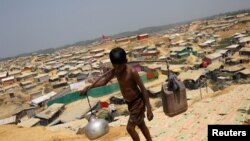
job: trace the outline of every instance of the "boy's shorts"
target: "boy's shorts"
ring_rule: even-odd
[[[130,102],[127,102],[128,106],[128,109],[129,113],[130,113],[128,122],[133,124],[138,125],[142,123],[144,120],[145,116],[144,112],[145,114],[145,104],[142,98],[143,97],[139,97],[134,100]]]

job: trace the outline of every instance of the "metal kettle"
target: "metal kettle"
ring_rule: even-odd
[[[92,110],[92,108],[90,104],[89,98],[87,93],[86,92],[86,97],[89,105],[90,111],[84,115],[84,118],[88,120],[88,124],[84,127],[84,132],[88,139],[93,140],[98,138],[104,135],[109,132],[109,128],[108,121],[107,121],[103,119],[98,119],[95,114],[97,112],[94,110]],[[91,89],[100,79],[111,71],[113,70],[109,70],[93,83],[92,86],[89,87],[87,91]]]
[[[95,114],[91,111],[86,114],[85,113],[85,117],[88,121],[88,124],[86,125],[84,129],[85,135],[86,135],[88,139],[93,140],[98,138],[104,135],[109,132],[109,126],[107,121],[103,119],[98,119]]]

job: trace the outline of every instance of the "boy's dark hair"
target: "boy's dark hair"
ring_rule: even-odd
[[[112,64],[120,64],[127,63],[126,53],[125,50],[119,47],[115,47],[117,48],[114,48],[110,51],[109,56]]]

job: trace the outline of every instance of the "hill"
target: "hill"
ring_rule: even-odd
[[[193,19],[189,21],[182,22],[164,25],[147,27],[142,28],[135,31],[130,31],[119,33],[114,35],[110,35],[109,37],[114,38],[124,37],[133,35],[137,35],[145,33],[151,34],[162,33],[164,34],[167,30],[172,28],[178,26],[190,23],[193,21],[198,20],[208,20],[224,16],[227,16],[232,15],[230,16],[236,15],[242,13],[250,13],[250,9],[245,9],[236,11],[222,13],[215,15],[211,16],[197,19]],[[96,39],[89,40],[85,40],[77,42],[72,44],[66,45],[60,47],[44,49],[33,52],[25,53],[12,57],[3,58],[1,59],[0,57],[0,61],[2,61],[7,60],[12,58],[25,56],[33,54],[41,54],[52,53],[56,51],[61,49],[66,48],[73,46],[85,46],[94,42],[96,42],[100,40],[100,38],[94,38]]]

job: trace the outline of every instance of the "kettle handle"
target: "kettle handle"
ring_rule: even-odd
[[[86,92],[86,95],[87,99],[90,109],[91,114],[92,116],[93,112],[90,102],[88,95],[88,91],[92,88],[93,88],[93,87],[97,82],[101,80],[101,78],[105,76],[112,71],[112,69],[106,72],[101,76],[89,87],[88,88]]]

